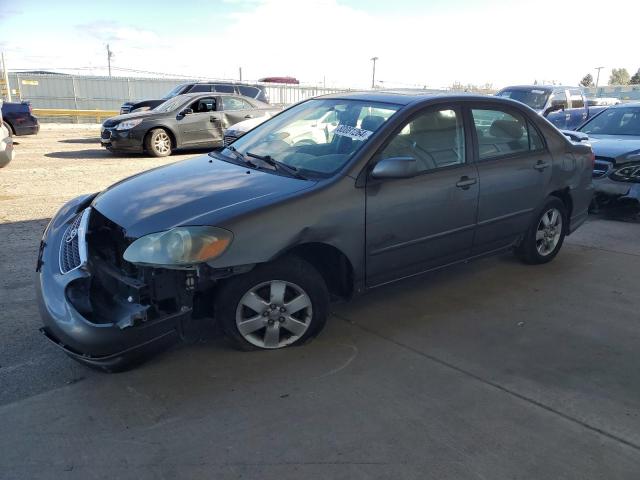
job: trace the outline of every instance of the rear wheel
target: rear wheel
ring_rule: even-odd
[[[275,262],[258,266],[250,272],[227,280],[220,290],[217,298],[216,315],[227,337],[235,347],[241,350],[270,349],[278,349],[303,343],[317,334],[325,324],[328,311],[329,297],[326,285],[322,277],[312,265],[297,257],[292,256],[281,259]]]
[[[556,256],[562,246],[568,225],[566,208],[563,202],[559,199],[555,197],[549,197],[534,219],[534,220],[516,251],[517,255],[526,263],[533,264],[540,264],[549,262]]]
[[[151,155],[155,157],[163,157],[171,155],[172,151],[172,141],[170,136],[167,131],[161,128],[157,128],[150,131],[145,138],[145,150]]]

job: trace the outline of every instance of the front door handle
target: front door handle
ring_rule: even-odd
[[[545,162],[540,160],[532,167],[535,169],[539,171],[542,171],[547,168],[550,164],[547,162]]]
[[[211,123],[215,123],[218,119],[214,116],[210,116],[210,121]]]
[[[476,184],[477,180],[474,178],[470,178],[467,176],[462,176],[458,182],[456,183],[456,187],[466,190],[470,188],[472,185]]]
[[[247,115],[243,118],[248,119],[250,119],[254,117],[251,115]]]

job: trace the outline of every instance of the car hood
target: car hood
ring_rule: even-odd
[[[109,219],[125,229],[126,236],[133,238],[183,225],[219,225],[226,220],[252,209],[267,205],[294,193],[312,187],[317,182],[279,175],[259,170],[255,170],[204,155],[151,170],[126,179],[101,192],[92,202],[92,206]]]
[[[628,154],[637,152],[640,153],[640,136],[623,136],[599,135],[589,134],[589,140],[596,156],[601,157],[606,157],[615,159],[616,164],[639,160],[637,158],[627,159]]]
[[[106,124],[114,125],[121,122],[126,120],[130,120],[142,118],[144,119],[160,117],[166,115],[166,113],[159,113],[152,110],[148,110],[144,111],[119,115],[114,117],[110,117],[105,123]]]

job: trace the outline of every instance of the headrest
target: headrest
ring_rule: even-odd
[[[379,116],[371,115],[367,115],[369,116],[364,117],[361,123],[361,127],[360,128],[364,130],[375,131],[383,124],[385,120],[383,117]]]

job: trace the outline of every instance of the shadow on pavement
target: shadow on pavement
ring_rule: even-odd
[[[81,138],[67,139],[59,140],[59,143],[76,144],[99,144],[100,142],[100,138],[98,137],[94,137],[90,138]]]
[[[154,158],[144,153],[130,152],[111,152],[101,148],[95,148],[91,149],[88,149],[69,151],[52,152],[44,154],[44,157],[62,159],[75,159],[79,160],[88,159],[139,158]],[[179,150],[172,154],[170,158],[178,158],[187,155],[207,154],[212,149],[208,148],[206,149],[191,149]]]

